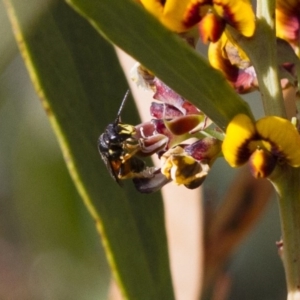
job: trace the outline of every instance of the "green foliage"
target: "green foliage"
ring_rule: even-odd
[[[112,47],[83,19],[68,6],[60,1],[47,7],[32,26],[26,27],[22,12],[24,3],[16,1],[6,1],[6,5],[11,21],[15,27],[17,40],[31,77],[59,140],[67,165],[76,185],[102,236],[102,240],[111,266],[116,277],[123,289],[123,293],[130,299],[173,299],[173,293],[170,276],[164,222],[163,208],[160,195],[140,196],[130,185],[122,189],[113,182],[101,160],[97,148],[97,139],[108,123],[114,120],[122,97],[127,88],[127,85]],[[130,111],[130,121],[137,122],[137,113],[130,100],[125,110]]]

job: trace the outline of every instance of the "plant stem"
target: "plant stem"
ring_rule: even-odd
[[[286,117],[281,87],[278,72],[277,47],[276,43],[275,26],[274,15],[275,17],[275,0],[257,0],[257,9],[256,13],[258,20],[258,39],[260,51],[252,51],[252,53],[257,54],[256,59],[254,59],[255,64],[254,66],[257,72],[260,90],[261,91],[266,115],[277,115],[282,117]]]
[[[276,190],[278,195],[278,200],[281,220],[282,240],[280,244],[279,252],[283,261],[285,271],[288,293],[287,300],[300,300],[300,193],[299,189],[300,181],[300,169],[285,165],[277,167],[270,179]],[[268,50],[268,56],[261,59],[264,65],[265,58],[269,64],[269,71],[263,74],[263,79],[266,83],[266,85],[259,83],[263,93],[265,92],[265,88],[269,89],[270,95],[274,96],[273,101],[270,99],[265,99],[268,103],[264,104],[266,114],[273,114],[285,117],[284,103],[277,71],[278,67],[274,29],[275,0],[267,1],[261,0],[257,2],[257,16],[260,21],[260,34],[265,35],[265,40],[269,42],[266,46]],[[261,69],[258,64],[256,68]],[[264,79],[265,75],[269,79]]]
[[[257,2],[257,14],[256,29],[254,35],[250,38],[244,37],[232,28],[228,27],[228,30],[235,41],[245,52],[249,58],[255,69],[265,112],[266,115],[274,115],[282,117],[286,117],[286,115],[282,93],[278,72],[277,47],[274,25],[275,1],[269,1],[261,0]]]
[[[279,204],[281,220],[282,237],[283,245],[280,252],[284,264],[288,293],[288,300],[296,300],[300,299],[300,194],[299,190],[300,178],[300,168],[287,167],[285,164],[285,167],[279,167],[275,170],[270,179],[276,190],[279,198]]]
[[[257,77],[266,115],[276,115],[282,117],[286,117],[286,113],[284,103],[278,72],[277,47],[274,25],[275,5],[275,0],[269,1],[261,0],[257,2],[257,26],[255,34],[251,39],[247,39],[239,37],[234,32],[234,37],[249,57],[256,71]],[[300,172],[299,168],[293,168],[285,164],[276,168],[270,179],[277,192],[279,200],[279,207],[281,219],[282,239],[282,245],[280,242],[280,252],[283,262],[285,270],[288,293],[287,300],[296,300],[300,299],[300,193],[299,189],[300,181]]]

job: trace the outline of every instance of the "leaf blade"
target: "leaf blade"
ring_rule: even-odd
[[[123,92],[128,88],[113,49],[81,18],[66,5],[60,1],[46,8],[45,12],[29,30],[22,22],[22,3],[17,1],[5,1],[8,12],[16,34],[21,51],[33,82],[58,138],[71,175],[102,236],[107,255],[116,277],[123,288],[123,292],[128,299],[173,299],[173,293],[169,269],[162,202],[160,196],[138,196],[131,186],[123,190],[117,189],[101,163],[96,142],[101,131],[115,116]],[[130,117],[138,122],[136,111],[133,105],[129,103]],[[96,83],[101,80],[101,85]],[[100,96],[100,101],[96,100]]]

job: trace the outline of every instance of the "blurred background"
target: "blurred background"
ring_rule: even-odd
[[[93,224],[69,176],[56,140],[45,113],[33,88],[22,60],[18,52],[2,2],[0,2],[0,176],[1,183],[0,194],[0,299],[26,299],[107,299],[110,274],[99,239]],[[228,265],[227,270],[232,280],[232,285],[229,299],[260,300],[285,299],[285,282],[283,268],[275,244],[280,238],[279,216],[274,196],[262,217],[249,235],[240,246]],[[235,173],[224,161],[218,160],[204,184],[204,202],[208,200],[217,202],[230,183]],[[254,94],[247,100],[255,110],[257,116],[261,115],[261,108],[258,96]],[[27,7],[30,14],[38,13],[42,2],[37,0],[34,7]]]

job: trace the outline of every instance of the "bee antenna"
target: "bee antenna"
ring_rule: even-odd
[[[121,113],[123,109],[125,103],[127,99],[130,92],[130,90],[128,89],[125,94],[121,103],[120,107],[118,111],[116,120],[119,120],[120,118]]]

